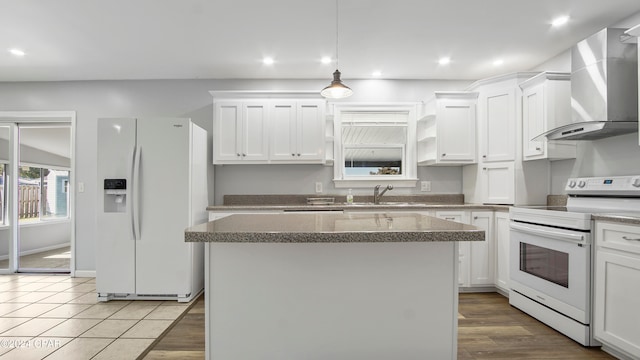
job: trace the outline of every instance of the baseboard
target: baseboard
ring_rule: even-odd
[[[23,251],[19,253],[19,256],[23,256],[35,254],[37,253],[44,252],[61,248],[68,247],[70,246],[70,243],[64,243],[62,244],[58,244],[50,246],[35,249]],[[9,258],[8,254],[6,255],[2,255],[0,256],[0,260],[5,260]]]
[[[95,278],[96,276],[96,271],[94,270],[75,270],[74,273],[74,277],[81,277],[79,278],[91,277]]]
[[[601,350],[621,360],[633,360],[638,358],[634,357],[633,357],[626,353],[613,348],[608,346],[608,345],[603,344],[601,348]]]

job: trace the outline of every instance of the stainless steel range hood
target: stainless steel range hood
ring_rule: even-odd
[[[570,123],[539,135],[536,139],[545,138],[552,140],[594,140],[638,131],[638,58],[636,44],[621,43],[620,37],[626,29],[606,28],[577,44],[571,51],[571,99],[572,117]]]

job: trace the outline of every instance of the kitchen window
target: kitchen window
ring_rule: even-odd
[[[379,183],[390,184],[401,187],[414,187],[416,182],[415,143],[415,105],[379,106],[336,106],[335,113],[336,144],[335,148],[336,158],[334,169],[334,181],[337,187],[369,187]]]

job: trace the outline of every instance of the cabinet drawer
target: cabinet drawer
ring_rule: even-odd
[[[627,252],[631,252],[636,254],[640,254],[640,226],[636,226],[610,223],[597,221],[596,224],[596,245],[599,247],[615,249]]]

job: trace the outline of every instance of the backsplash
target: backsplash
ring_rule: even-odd
[[[285,194],[283,195],[224,195],[223,200],[223,205],[307,205],[307,198],[318,198],[318,194],[301,195],[299,194]],[[430,195],[385,195],[382,201],[389,202],[411,202],[431,204],[438,204],[459,205],[464,204],[464,195],[460,194],[432,194]],[[346,203],[346,195],[338,195],[322,194],[321,197],[326,198],[335,198],[335,203]],[[373,196],[365,195],[354,195],[354,202],[373,202]]]

